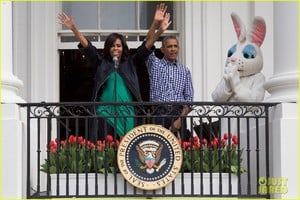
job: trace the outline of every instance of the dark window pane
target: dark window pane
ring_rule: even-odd
[[[140,19],[140,29],[148,29],[150,26],[154,17],[155,9],[156,11],[156,5],[160,2],[140,2],[140,11],[139,15]],[[172,23],[169,27],[168,30],[173,30],[173,25],[174,23],[172,19],[173,17],[173,2],[164,2],[167,6],[168,7],[167,10],[171,15],[171,19]]]
[[[62,2],[62,11],[69,15],[73,16],[76,24],[79,29],[97,29],[98,25],[98,19],[97,15],[98,11],[98,3],[96,2],[87,2],[89,3],[83,2]],[[64,25],[62,29],[67,29]]]
[[[100,3],[100,20],[101,20],[100,24],[100,29],[131,29],[137,29],[136,8],[136,3],[134,2],[102,2],[104,3]]]

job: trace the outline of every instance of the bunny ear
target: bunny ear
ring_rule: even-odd
[[[250,32],[249,33],[249,37],[251,42],[254,43],[260,47],[264,40],[266,32],[266,25],[264,19],[261,17],[255,17],[253,21],[252,28]]]
[[[244,25],[238,15],[234,13],[231,13],[231,16],[235,31],[237,35],[238,39],[240,42],[244,42],[246,39],[246,29]]]

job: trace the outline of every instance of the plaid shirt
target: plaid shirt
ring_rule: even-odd
[[[147,65],[150,78],[150,101],[158,102],[177,101],[177,102],[186,101],[190,102],[193,101],[193,87],[192,83],[191,74],[188,68],[178,62],[174,63],[169,62],[165,58],[161,59],[157,58],[153,52],[149,57]]]

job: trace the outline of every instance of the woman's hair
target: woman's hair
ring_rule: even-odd
[[[121,62],[122,61],[126,60],[129,56],[129,49],[124,36],[120,34],[116,33],[113,33],[109,35],[105,41],[103,53],[103,58],[105,59],[112,60],[112,56],[110,54],[110,49],[113,45],[116,40],[119,39],[121,40],[123,50],[121,58]]]

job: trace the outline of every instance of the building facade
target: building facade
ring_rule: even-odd
[[[173,29],[166,32],[166,34],[177,34],[181,45],[181,51],[179,59],[191,69],[195,93],[195,101],[211,101],[211,94],[222,75],[228,49],[237,41],[230,16],[232,12],[238,13],[248,29],[254,16],[261,16],[266,20],[267,33],[261,48],[264,58],[263,72],[267,80],[265,87],[267,94],[264,101],[281,102],[273,111],[271,144],[270,150],[271,154],[272,177],[287,177],[289,193],[274,195],[274,197],[287,197],[294,198],[299,196],[298,189],[298,161],[299,157],[298,150],[298,78],[299,74],[298,51],[298,2],[172,2],[173,20]],[[24,197],[26,189],[25,170],[26,155],[24,155],[26,131],[26,121],[24,111],[16,104],[26,102],[60,102],[60,52],[67,49],[76,49],[77,41],[64,42],[63,38],[69,36],[70,32],[62,28],[57,19],[57,14],[67,8],[60,2],[1,2],[2,23],[2,59],[2,87],[1,91],[2,115],[2,129],[3,197]],[[83,28],[85,34],[99,37],[108,33],[118,31],[129,36],[143,36],[147,32],[141,27],[128,29],[123,27],[115,29],[108,24],[102,24],[105,29]],[[128,8],[137,8],[136,15],[128,16],[128,20],[137,19],[146,7],[132,1]],[[135,48],[142,41],[135,39],[128,42],[130,48]],[[98,10],[94,11],[101,17],[101,3],[96,2]],[[103,43],[100,38],[96,44],[99,48],[103,47]],[[69,7],[75,14],[79,11]],[[86,24],[77,18],[80,24]],[[116,4],[109,6],[123,7]],[[89,3],[83,3],[87,8]],[[125,9],[119,11],[130,12]],[[88,17],[94,17],[89,13]]]

